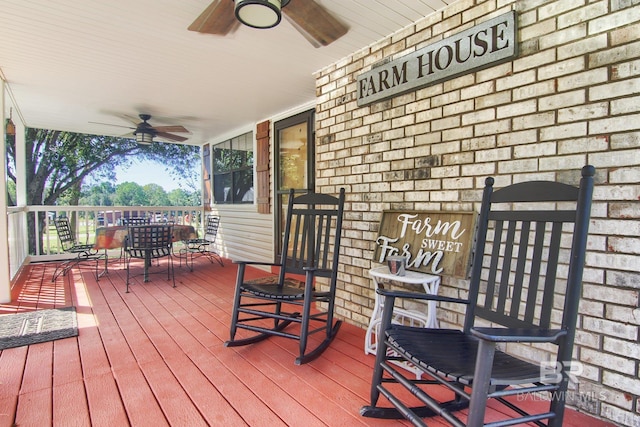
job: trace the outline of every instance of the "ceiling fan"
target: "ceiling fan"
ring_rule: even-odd
[[[191,31],[209,34],[224,35],[228,34],[235,30],[241,22],[259,28],[269,28],[276,25],[280,22],[280,7],[285,16],[302,35],[315,47],[326,46],[338,39],[348,32],[348,28],[313,0],[214,0],[187,29]],[[249,22],[243,11],[257,11],[264,12],[276,18],[269,24],[258,23],[255,25]]]
[[[151,144],[156,137],[166,140],[176,142],[183,142],[189,138],[173,134],[174,132],[181,133],[189,133],[189,131],[184,127],[180,125],[158,126],[153,126],[147,122],[153,117],[148,114],[139,114],[139,118],[143,121],[139,123],[136,123],[137,119],[124,115],[125,118],[131,121],[135,124],[135,127],[115,125],[116,124],[111,124],[92,122],[98,124],[105,124],[109,126],[125,127],[133,130],[132,135],[139,144]]]

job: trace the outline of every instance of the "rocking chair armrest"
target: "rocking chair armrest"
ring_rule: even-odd
[[[279,263],[274,263],[255,261],[254,261],[232,260],[233,265],[234,264],[251,265],[272,266],[276,267],[280,267],[283,265]]]
[[[397,291],[378,288],[376,292],[381,295],[387,297],[399,298],[406,299],[415,299],[431,301],[447,302],[454,303],[465,304],[469,304],[468,300],[443,296],[428,294],[420,292]]]
[[[315,267],[303,267],[303,270],[306,271],[310,272],[314,275],[321,274],[329,274],[333,271],[330,269],[326,269]]]
[[[563,329],[549,329],[527,328],[501,328],[479,327],[473,327],[470,331],[472,335],[485,341],[498,342],[527,342],[536,343],[555,342],[561,337],[567,334],[568,331]]]

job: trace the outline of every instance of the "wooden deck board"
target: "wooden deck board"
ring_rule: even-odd
[[[0,426],[80,425],[189,426],[205,425],[256,426],[384,426],[409,425],[405,420],[381,420],[360,417],[359,410],[368,400],[373,357],[363,355],[364,330],[348,324],[343,325],[335,341],[319,359],[302,366],[294,365],[298,342],[279,338],[270,339],[248,347],[224,348],[223,343],[228,338],[231,303],[235,280],[235,266],[228,260],[223,267],[198,258],[194,272],[176,266],[176,288],[161,274],[153,274],[148,284],[135,277],[129,293],[125,293],[125,274],[120,263],[111,263],[108,274],[97,282],[90,267],[76,268],[53,283],[49,282],[56,264],[40,264],[27,267],[12,292],[12,303],[0,305],[0,314],[76,305],[80,336],[57,341],[0,351]],[[568,410],[565,426],[603,426],[607,424]],[[430,426],[447,425],[440,419],[427,420]],[[263,273],[251,270],[256,277]]]

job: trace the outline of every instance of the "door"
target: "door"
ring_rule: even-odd
[[[292,187],[296,194],[303,194],[315,190],[314,110],[310,110],[274,123],[274,129],[275,136],[276,194],[275,213],[276,217],[275,225],[276,229],[276,250],[277,260],[280,259],[282,248],[282,238],[284,230],[286,209],[289,191]]]

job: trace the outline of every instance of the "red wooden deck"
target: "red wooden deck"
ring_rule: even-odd
[[[124,272],[117,263],[110,264],[110,273],[97,282],[90,268],[75,269],[54,283],[50,281],[55,264],[39,264],[28,267],[12,291],[12,303],[0,305],[0,314],[76,305],[80,336],[0,351],[0,426],[90,425],[101,426],[196,426],[200,425],[257,426],[376,426],[409,425],[403,421],[367,419],[359,416],[359,408],[367,403],[374,356],[364,356],[364,330],[345,323],[332,345],[319,359],[303,366],[294,366],[297,342],[277,337],[249,347],[225,348],[222,344],[228,336],[229,317],[236,267],[228,261],[223,268],[200,258],[193,273],[176,267],[176,289],[170,286],[164,275],[153,275],[149,283],[134,282],[129,293],[125,293]],[[570,410],[565,419],[565,426],[592,427],[610,425]],[[428,422],[433,426],[445,425],[437,417]]]

